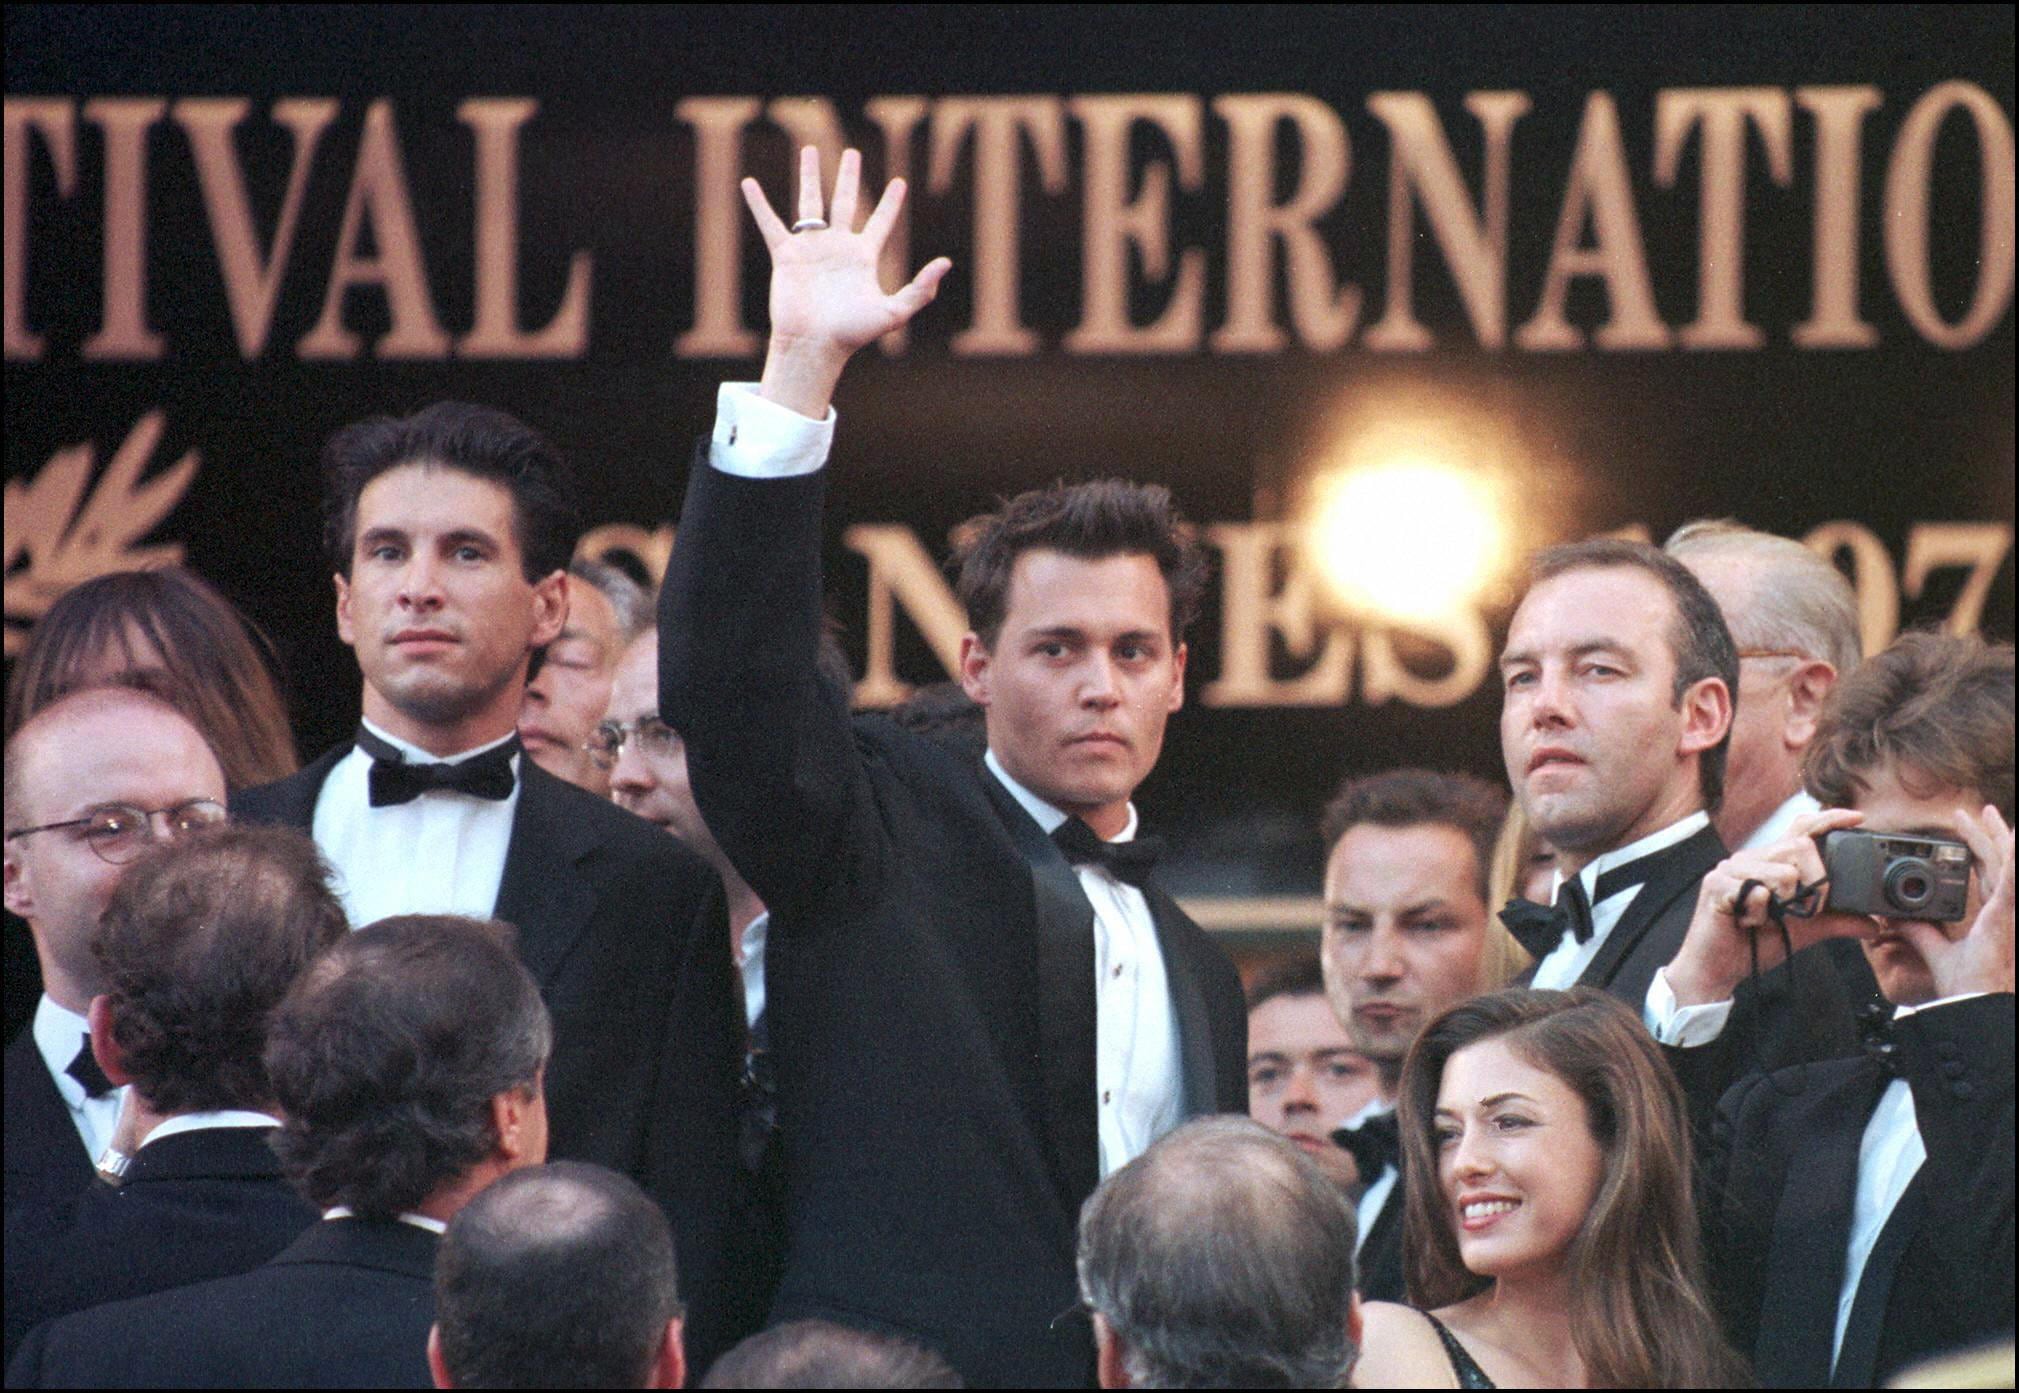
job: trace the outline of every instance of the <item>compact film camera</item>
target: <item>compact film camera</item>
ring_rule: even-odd
[[[1972,861],[1967,845],[1955,840],[1848,829],[1829,832],[1821,838],[1821,854],[1829,880],[1828,907],[1832,911],[1932,922],[1953,922],[1964,916]]]

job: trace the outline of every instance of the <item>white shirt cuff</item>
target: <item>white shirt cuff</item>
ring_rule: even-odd
[[[831,446],[837,416],[831,405],[824,420],[815,421],[759,396],[756,383],[723,383],[718,390],[718,412],[711,438],[710,465],[724,473],[753,478],[784,478],[809,474],[822,468]]]
[[[1969,991],[1915,1005],[1900,1005],[1895,1008],[1893,1020],[1897,1022],[1919,1012],[1970,1000],[1990,993],[1979,991]]]
[[[1721,1035],[1734,1004],[1731,999],[1689,1006],[1679,1006],[1664,969],[1657,970],[1650,985],[1644,1005],[1644,1021],[1658,1043],[1674,1047],[1689,1048],[1710,1044]]]

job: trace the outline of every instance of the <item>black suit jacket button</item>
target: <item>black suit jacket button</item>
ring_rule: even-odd
[[[1943,1040],[1937,1042],[1935,1048],[1937,1056],[1945,1060],[1952,1060],[1959,1057],[1958,1047],[1951,1041]]]
[[[1967,1080],[1957,1079],[1948,1085],[1949,1090],[1954,1097],[1966,1100],[1973,1096],[1975,1090],[1973,1084]]]
[[[1949,1058],[1942,1061],[1940,1067],[1943,1074],[1952,1079],[1960,1078],[1966,1073],[1968,1067],[1965,1061],[1953,1058]]]

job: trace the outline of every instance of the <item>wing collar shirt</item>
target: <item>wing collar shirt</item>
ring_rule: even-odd
[[[1564,989],[1576,984],[1642,888],[1637,883],[1615,892],[1604,901],[1591,904],[1592,936],[1581,944],[1567,930],[1557,947],[1539,962],[1530,985],[1539,989]],[[1708,825],[1708,815],[1701,810],[1624,847],[1599,855],[1577,873],[1589,904],[1599,877],[1613,868],[1623,866],[1680,843]],[[1555,890],[1560,890],[1564,878],[1559,870],[1555,879]]]
[[[454,914],[486,919],[494,913],[520,792],[524,755],[513,757],[514,791],[504,800],[483,799],[452,790],[427,790],[408,802],[373,808],[368,803],[368,777],[373,758],[355,746],[333,767],[318,796],[312,821],[312,836],[337,872],[336,887],[353,928],[396,914]],[[410,763],[459,762],[505,742],[509,734],[444,761],[366,721],[366,729],[403,753]]]
[[[1092,865],[1075,868],[1095,912],[1097,1043],[1096,1080],[1101,1174],[1105,1177],[1135,1157],[1179,1120],[1182,1102],[1178,1044],[1166,970],[1152,915],[1141,892]],[[759,397],[754,383],[724,383],[718,393],[718,411],[710,446],[710,464],[724,473],[753,478],[784,478],[812,473],[824,466],[838,418],[832,409],[818,422]],[[1033,795],[1007,774],[992,753],[985,759],[991,772],[1049,835],[1068,815]],[[1133,839],[1138,823],[1132,806],[1128,826],[1117,840]]]
[[[96,1098],[89,1097],[83,1085],[67,1071],[82,1045],[89,1040],[88,1020],[60,1005],[45,993],[39,1001],[31,1024],[35,1044],[89,1156],[95,1162],[105,1150],[115,1130],[125,1090],[118,1087]]]

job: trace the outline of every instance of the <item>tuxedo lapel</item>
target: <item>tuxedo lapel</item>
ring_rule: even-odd
[[[1831,1381],[1833,1387],[1872,1387],[1877,1381],[1877,1360],[1887,1309],[1891,1302],[1893,1282],[1902,1257],[1920,1227],[1927,1200],[1926,1190],[1927,1172],[1925,1165],[1908,1185],[1880,1233],[1863,1271]]]
[[[1698,886],[1704,875],[1727,854],[1713,829],[1707,826],[1674,847],[1654,854],[1659,861],[1578,980],[1580,985],[1609,988],[1636,947],[1679,896]]]
[[[1841,1125],[1814,1128],[1801,1138],[1785,1172],[1761,1289],[1764,1295],[1754,1353],[1755,1370],[1762,1387],[1819,1387],[1829,1383],[1831,1343],[1843,1280],[1849,1217],[1854,1212],[1861,1132],[1888,1080],[1878,1067],[1861,1061],[1827,1106],[1809,1111],[1809,1115],[1837,1119]]]
[[[1215,1112],[1219,1108],[1209,1011],[1194,956],[1189,950],[1182,912],[1168,894],[1153,886],[1144,886],[1143,894],[1152,914],[1167,975],[1172,1010],[1178,1032],[1182,1072],[1183,1115],[1189,1117]]]
[[[234,820],[261,824],[289,826],[306,831],[312,828],[316,804],[323,785],[336,764],[354,747],[347,742],[334,747],[294,774],[273,783],[232,793],[229,798],[229,810]]]
[[[593,829],[583,820],[566,816],[567,786],[522,755],[519,765],[521,788],[493,916],[516,928],[520,956],[537,981],[545,988],[587,926],[595,908],[595,893],[578,866],[597,846]]]
[[[1056,1182],[1069,1216],[1099,1181],[1099,1131],[1095,1102],[1097,1038],[1095,912],[1073,868],[1051,840],[993,774],[984,769],[978,773],[984,788],[1030,871],[1035,903],[1039,1026],[1046,1126]]]

